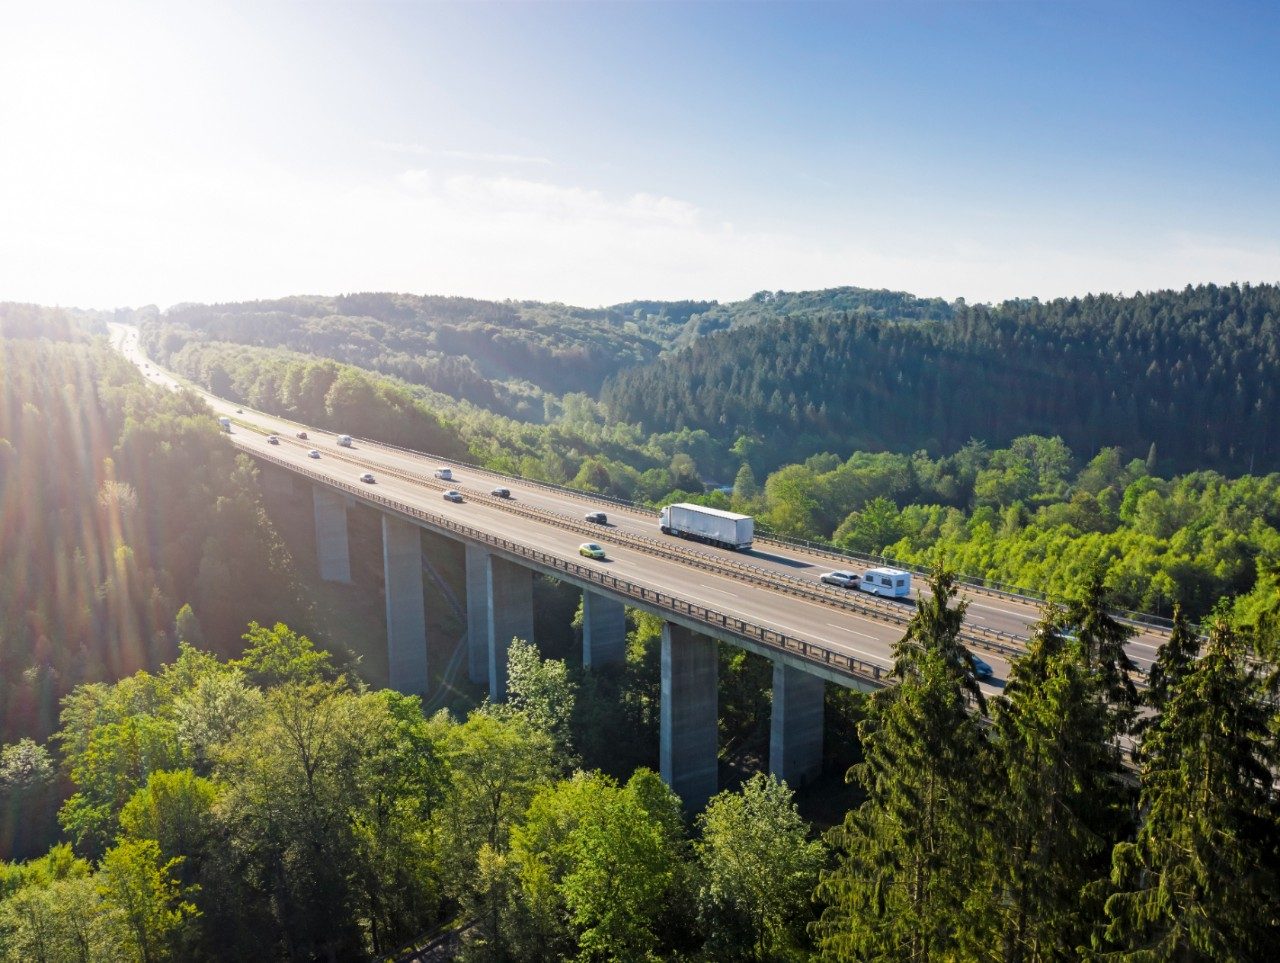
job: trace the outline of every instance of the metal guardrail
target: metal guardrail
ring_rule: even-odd
[[[551,554],[395,500],[376,492],[334,479],[266,452],[255,449],[252,455],[290,471],[441,530],[450,532],[532,562],[542,567],[609,589],[646,605],[679,615],[779,651],[789,653],[849,676],[880,686],[887,685],[889,670],[878,664],[840,653],[681,598]]]
[[[596,492],[589,492],[558,484],[503,474],[492,469],[456,458],[437,455],[385,442],[361,438],[360,444],[425,458],[431,458],[453,466],[461,466],[504,481],[514,477],[525,485],[622,508],[647,518],[657,518],[657,513],[632,501]],[[800,548],[813,554],[839,561],[855,561],[873,566],[884,565],[902,569],[920,577],[927,577],[929,571],[893,558],[844,550],[828,544],[779,535],[764,528],[758,528],[756,541],[785,547]],[[1045,593],[975,576],[956,574],[957,581],[967,589],[996,598],[1008,599],[1033,606],[1041,606],[1051,600]],[[1120,609],[1111,612],[1118,619],[1167,637],[1171,632],[1172,620],[1149,613]],[[994,636],[994,640],[970,639],[976,644],[1000,654],[1010,654],[1003,640],[1026,641],[1024,637],[979,627],[974,631]],[[319,430],[329,434],[337,434],[327,429],[316,429],[279,414],[264,412],[274,418],[304,430]],[[173,376],[211,397],[219,397],[179,375]],[[1192,630],[1205,634],[1202,626],[1192,625]]]
[[[835,589],[731,559],[696,551],[686,547],[676,548],[663,541],[636,534],[609,530],[548,509],[537,508],[469,490],[468,498],[535,521],[543,522],[600,540],[618,543],[651,556],[686,564],[756,586],[764,586],[800,598],[825,604],[879,621],[901,626],[909,621],[901,605],[870,595],[845,589]],[[960,633],[963,641],[1006,658],[1021,655],[1025,650],[1025,637],[981,626],[972,626]],[[436,478],[402,468],[367,463],[341,450],[329,455],[360,468],[371,468],[441,492],[461,482],[444,483]],[[269,433],[253,425],[244,426],[260,434]],[[298,447],[304,447],[289,439],[282,439]]]
[[[361,443],[419,457],[430,458],[504,479],[517,478],[521,484],[626,509],[646,518],[657,518],[658,513],[633,501],[613,496],[519,476],[508,476],[489,468],[455,458],[450,458],[384,442],[362,439]],[[891,557],[848,551],[829,544],[781,535],[757,524],[756,541],[787,548],[795,548],[838,561],[853,561],[872,566],[888,566],[902,569],[922,577],[929,575],[927,570]],[[1040,606],[1051,600],[1046,593],[976,576],[957,574],[957,581],[970,590],[996,598],[1010,599],[1032,606]],[[1167,636],[1171,630],[1172,620],[1158,615],[1125,609],[1114,609],[1111,614],[1121,620]]]

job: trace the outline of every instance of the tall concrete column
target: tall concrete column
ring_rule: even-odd
[[[316,540],[320,577],[326,581],[351,583],[345,496],[321,484],[314,484],[313,488]]]
[[[769,763],[770,772],[793,787],[801,786],[821,772],[823,754],[824,700],[825,682],[819,677],[797,668],[774,662]]]
[[[489,617],[488,613],[490,553],[484,547],[467,542],[465,548],[467,628],[468,636],[468,675],[471,682],[484,685],[488,681],[489,649]]]
[[[533,644],[533,623],[532,570],[500,557],[491,555],[488,566],[488,675],[491,701],[502,702],[506,699],[508,646],[514,636]]]
[[[717,703],[718,665],[717,647],[713,639],[668,622],[664,624],[661,646],[660,770],[663,779],[681,799],[688,813],[700,812],[717,789],[718,708]]]
[[[426,694],[428,687],[425,605],[423,587],[421,538],[418,526],[384,514],[382,524],[388,644],[389,683],[391,688],[406,694]]]
[[[584,589],[583,594],[583,666],[590,668],[612,663],[622,663],[626,658],[626,617],[624,604],[612,598]]]

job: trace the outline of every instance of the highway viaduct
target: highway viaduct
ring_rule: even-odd
[[[651,512],[595,501],[589,495],[538,484],[361,439],[344,448],[330,432],[302,426],[201,392],[217,414],[234,420],[229,438],[238,448],[311,488],[319,570],[326,581],[351,581],[346,512],[351,504],[367,504],[381,519],[390,686],[406,693],[427,695],[426,606],[422,579],[421,528],[458,541],[465,547],[468,675],[497,702],[505,697],[507,650],[512,638],[533,639],[533,576],[542,573],[576,586],[583,594],[583,664],[592,667],[623,661],[627,605],[661,616],[660,774],[693,812],[699,810],[717,789],[717,640],[744,648],[774,663],[769,770],[796,786],[816,774],[822,763],[824,686],[827,682],[868,691],[887,685],[893,647],[914,611],[910,600],[890,601],[824,585],[817,579],[834,561],[823,552],[771,543],[749,553],[734,553],[661,536]],[[994,667],[988,693],[1001,690],[1009,668],[1039,615],[1039,606],[1017,597],[970,594],[964,639]],[[133,329],[116,326],[112,339],[151,379],[175,388],[178,382],[143,359]],[[1129,648],[1138,665],[1150,664],[1162,636],[1146,629]],[[577,546],[588,539],[605,546],[607,560],[583,559]],[[583,520],[587,510],[607,510],[611,522],[603,527]],[[455,474],[449,482],[433,478],[434,469],[448,465]],[[448,488],[463,493],[462,504],[443,500]],[[498,485],[510,489],[510,499],[489,494]],[[369,471],[375,482],[359,481]]]

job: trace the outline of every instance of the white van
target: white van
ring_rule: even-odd
[[[352,447],[352,437],[349,435],[342,434],[344,435],[338,435],[336,441],[337,445],[345,447]]]
[[[454,480],[451,468],[447,467],[440,467],[435,470],[434,477],[441,480],[452,481]]]
[[[872,594],[891,597],[903,597],[910,594],[911,586],[911,574],[907,571],[890,568],[872,568],[865,572],[858,586],[861,590]]]

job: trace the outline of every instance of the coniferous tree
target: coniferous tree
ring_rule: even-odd
[[[1117,729],[1127,730],[1135,718],[1138,700],[1136,687],[1131,677],[1136,668],[1125,650],[1126,643],[1136,634],[1133,629],[1117,620],[1110,612],[1109,594],[1104,584],[1104,571],[1096,566],[1090,574],[1082,596],[1068,603],[1066,610],[1066,620],[1083,645],[1086,665],[1099,675],[1102,683],[1101,694],[1112,704]]]
[[[1272,715],[1240,631],[1221,610],[1211,628],[1205,654],[1172,686],[1166,706],[1147,736],[1141,775],[1141,806],[1145,819],[1135,841],[1116,845],[1113,855],[1105,937],[1111,959],[1153,961],[1213,960],[1236,961],[1271,959],[1280,943],[1280,815],[1274,781],[1277,754],[1268,729]]]
[[[894,675],[901,679],[912,671],[916,660],[923,651],[935,651],[953,672],[964,689],[985,713],[985,699],[976,679],[972,656],[961,640],[967,603],[963,601],[954,606],[950,606],[958,591],[955,574],[939,566],[930,575],[928,593],[920,593],[917,599],[917,610],[904,637],[895,648]]]
[[[827,906],[813,930],[824,958],[834,960],[926,961],[954,956],[965,920],[964,904],[973,886],[977,853],[974,827],[980,817],[980,795],[986,747],[976,716],[971,713],[951,647],[957,643],[953,633],[926,629],[950,624],[951,617],[936,607],[918,613],[908,634],[895,649],[898,685],[875,694],[859,731],[865,759],[850,771],[850,779],[863,787],[868,799],[829,835],[840,854],[837,867],[822,877],[816,896]],[[938,599],[947,598],[944,584]]]
[[[973,955],[995,954],[1009,962],[1075,959],[1077,947],[1088,940],[1087,918],[1081,909],[1081,889],[1101,872],[1126,808],[1111,749],[1110,716],[1098,695],[1099,679],[1088,669],[1080,641],[1063,641],[1052,615],[1039,624],[1027,657],[1015,663],[1005,698],[995,704],[994,779],[983,882],[975,891],[971,918],[980,922],[970,934]]]
[[[1191,627],[1180,604],[1174,610],[1172,631],[1169,638],[1161,646],[1149,674],[1145,702],[1156,714],[1143,721],[1142,729],[1146,729],[1165,709],[1172,695],[1193,666],[1199,647],[1199,639]]]

